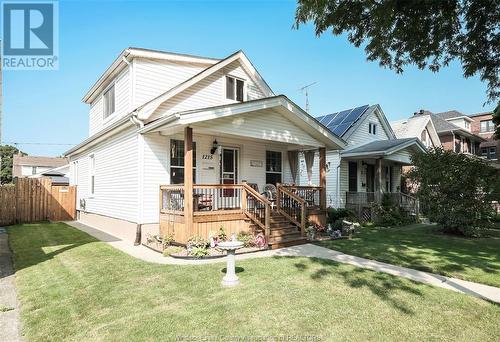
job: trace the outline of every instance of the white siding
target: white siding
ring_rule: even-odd
[[[250,77],[242,67],[240,61],[235,61],[223,69],[218,71],[163,103],[155,112],[149,120],[152,120],[165,115],[178,112],[195,109],[235,103],[236,101],[226,99],[226,75],[232,75],[246,80],[246,91],[248,99],[256,99],[264,97],[264,95],[253,82]]]
[[[185,63],[137,58],[133,60],[134,66],[135,83],[134,108],[135,108],[149,101],[168,90],[192,77],[208,67],[209,65],[196,64],[190,63]]]
[[[89,116],[89,136],[93,135],[105,127],[127,114],[130,110],[130,77],[129,69],[127,68],[115,79],[115,113],[104,120],[104,103],[102,93],[97,97],[91,105]]]
[[[159,218],[159,186],[163,184],[170,184],[169,165],[169,146],[170,138],[157,134],[154,135],[144,135],[144,151],[143,156],[144,160],[143,183],[143,223],[157,223]]]
[[[77,207],[82,197],[86,200],[86,211],[92,213],[108,216],[133,222],[137,222],[138,177],[137,136],[135,129],[131,128],[109,139],[104,143],[90,149],[81,155],[71,158],[72,161],[78,160],[77,181]],[[89,158],[90,154],[94,154],[95,162],[95,195],[90,195]]]
[[[227,134],[271,141],[275,141],[304,146],[322,146],[322,144],[294,124],[279,113],[271,110],[266,111],[254,112],[247,113],[233,117],[227,117],[198,123],[192,126],[212,131],[216,130],[220,134]]]
[[[380,140],[385,140],[389,139],[389,135],[385,131],[379,118],[373,110],[370,114],[363,118],[360,124],[356,128],[352,135],[347,138],[348,148],[352,148],[358,145],[362,145],[371,141]],[[374,135],[369,133],[369,123],[376,123],[376,134]]]

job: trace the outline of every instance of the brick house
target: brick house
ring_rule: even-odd
[[[493,137],[495,129],[495,126],[492,119],[494,114],[491,112],[485,112],[469,115],[470,119],[472,119],[471,126],[471,131],[475,134],[487,140],[480,144],[480,155],[485,158],[490,160],[497,161],[498,159],[498,154],[500,150],[500,140],[496,139]]]

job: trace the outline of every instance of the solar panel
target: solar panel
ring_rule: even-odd
[[[349,128],[358,120],[368,107],[368,105],[362,106],[351,109],[342,111],[338,113],[335,113],[325,116],[321,122],[331,131],[336,135],[341,136],[346,133]],[[327,116],[334,116],[328,123],[326,119]]]
[[[330,114],[317,118],[319,122],[325,125],[332,119],[335,113],[334,114]]]

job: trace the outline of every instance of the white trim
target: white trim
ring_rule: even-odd
[[[295,118],[299,119],[307,133],[314,137],[332,149],[344,149],[347,144],[343,140],[332,133],[315,119],[304,111],[283,95],[278,96],[226,105],[199,109],[182,112],[166,116],[155,121],[145,126],[139,133],[143,134],[149,132],[159,129],[168,124],[174,124],[179,126],[192,124],[193,123],[231,116],[253,111],[275,107],[283,108],[288,113],[293,113]]]
[[[83,102],[88,104],[94,101],[95,98],[103,84],[111,77],[115,74],[119,73],[125,66],[124,58],[128,60],[131,60],[135,58],[141,58],[152,59],[167,60],[179,62],[195,63],[211,65],[217,63],[219,59],[181,54],[159,51],[136,48],[130,48],[130,47],[123,50],[107,69],[104,71],[98,79],[86,93],[82,99]]]
[[[144,120],[148,118],[157,110],[160,105],[169,99],[189,88],[195,84],[211,75],[237,60],[240,60],[244,67],[251,70],[249,74],[267,97],[275,95],[253,67],[242,51],[238,51],[225,59],[211,66],[189,79],[177,85],[150,101],[140,106],[137,110],[139,119]]]
[[[341,153],[342,158],[343,157],[367,156],[371,156],[378,155],[387,156],[406,148],[412,146],[417,146],[422,152],[426,152],[426,148],[420,141],[417,137],[409,141],[395,146],[391,148],[386,150],[382,150],[366,152],[352,152],[346,151]],[[352,149],[360,148],[358,146]],[[365,144],[366,146],[372,142]]]

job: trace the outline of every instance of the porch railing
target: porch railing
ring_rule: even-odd
[[[306,186],[288,185],[280,184],[281,188],[287,190],[287,191],[296,195],[304,200],[307,207],[321,207],[320,199],[321,201],[321,192],[326,190],[319,186]]]
[[[245,215],[264,231],[266,239],[269,242],[270,232],[271,203],[267,198],[260,194],[247,184],[193,184],[193,215],[197,216],[210,215],[211,213],[224,214],[240,213]],[[177,185],[160,185],[160,213],[184,216],[184,187],[181,183]]]
[[[160,185],[160,212],[163,213],[173,214],[180,215],[184,215],[184,189],[183,185]]]
[[[306,210],[307,205],[306,200],[295,193],[292,192],[282,185],[278,185],[277,188],[277,201],[276,199],[277,210],[281,213],[300,228],[302,236],[305,236],[306,222]]]
[[[267,198],[260,194],[250,186],[243,182],[243,209],[245,214],[257,225],[263,230],[267,241],[269,242],[270,234],[271,202]]]
[[[398,192],[389,193],[375,192],[346,192],[346,205],[366,205],[374,203],[381,203],[382,199],[384,195],[389,196],[395,204],[404,208],[408,210],[418,212],[418,201],[416,198],[404,193]]]

